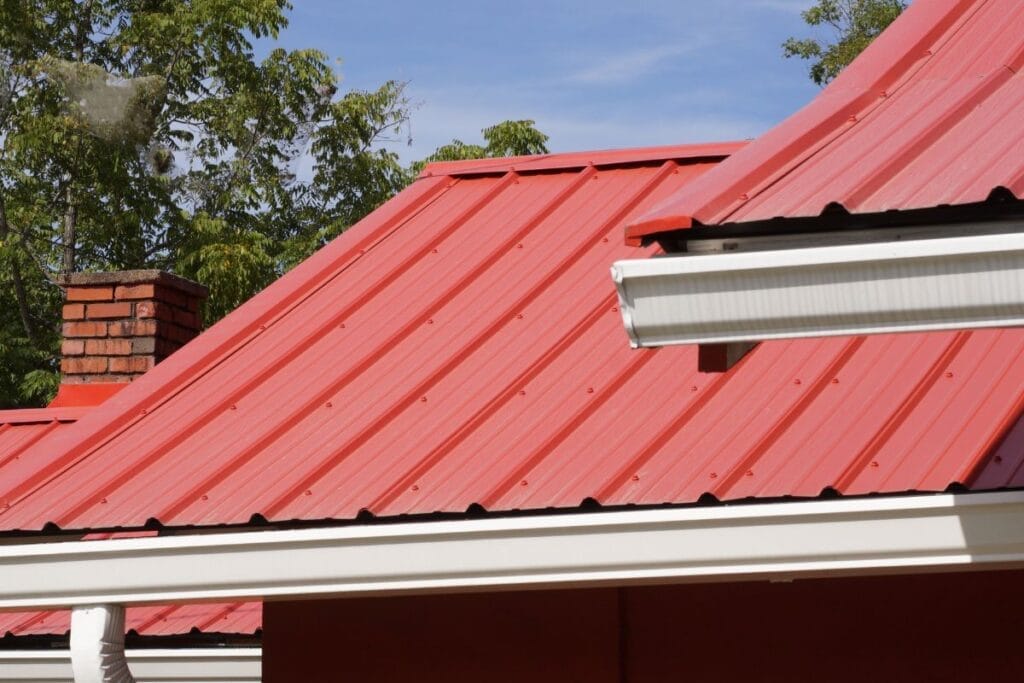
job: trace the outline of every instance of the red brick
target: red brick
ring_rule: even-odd
[[[163,359],[169,356],[181,347],[180,344],[169,340],[157,338],[156,343],[155,352],[158,358]]]
[[[107,371],[108,363],[108,359],[101,357],[98,358],[88,357],[82,358],[65,358],[61,360],[61,371],[68,374],[99,374]]]
[[[63,306],[62,314],[63,320],[80,320],[85,318],[85,304],[67,304]]]
[[[85,341],[79,339],[77,340],[67,339],[62,342],[61,349],[61,356],[68,356],[83,355],[85,352]]]
[[[72,302],[111,301],[113,301],[113,287],[108,286],[85,287],[79,286],[67,287],[66,296],[66,301]]]
[[[158,325],[156,320],[148,319],[146,320],[138,320],[113,322],[108,324],[108,332],[110,336],[115,337],[150,336],[156,335]]]
[[[189,301],[193,298],[177,290],[165,287],[157,287],[155,296],[156,300],[182,308],[187,308]]]
[[[85,353],[88,355],[105,356],[123,356],[130,355],[132,351],[132,344],[130,340],[126,339],[89,339],[85,341]]]
[[[132,316],[132,303],[118,303],[108,303],[88,304],[86,312],[86,317],[91,320],[97,319],[128,318]]]
[[[199,324],[196,314],[194,313],[179,309],[174,309],[174,321],[178,324],[190,329],[198,330]]]
[[[155,360],[152,356],[133,356],[121,358],[110,358],[110,369],[111,373],[144,373],[153,367]]]
[[[61,380],[61,384],[85,384],[108,383],[116,383],[127,384],[137,377],[133,375],[113,374],[105,373],[103,374],[65,375]]]
[[[155,299],[157,288],[154,284],[138,284],[140,285],[122,286],[115,287],[115,299],[120,300]]]
[[[165,339],[182,344],[188,343],[197,336],[197,331],[169,323],[161,326],[159,336]]]
[[[62,333],[65,338],[86,337],[105,337],[107,333],[107,325],[104,323],[83,321],[85,322],[68,322],[63,324],[62,329]]]
[[[144,301],[136,304],[136,317],[142,319],[155,318],[160,320],[171,321],[174,317],[173,309],[168,305],[160,302],[150,301]]]

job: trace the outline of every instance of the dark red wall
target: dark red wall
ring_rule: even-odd
[[[872,681],[1016,681],[1024,679],[1024,571],[969,574],[700,585],[276,603],[266,604],[264,616],[264,682],[349,680],[441,682],[538,682],[649,683],[669,681],[826,681],[838,683]]]

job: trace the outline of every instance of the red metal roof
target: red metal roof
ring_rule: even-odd
[[[262,606],[260,602],[207,604],[130,608],[127,612],[127,628],[143,636],[177,635],[195,632],[239,634],[252,634],[261,628]],[[7,468],[20,460],[30,447],[40,450],[49,449],[58,435],[65,432],[91,408],[75,407],[0,411],[0,481],[4,481]],[[70,612],[34,611],[32,612],[0,613],[0,636],[61,635],[69,630]],[[95,396],[104,397],[112,393],[100,391]]]
[[[126,611],[126,630],[142,636],[167,636],[194,633],[244,635],[254,634],[262,628],[262,604],[258,602],[242,603],[205,603],[190,605],[139,607],[129,607]],[[44,612],[0,613],[0,636],[61,635],[68,633],[70,626],[70,611],[51,611]]]
[[[818,215],[831,204],[839,204],[851,213],[869,213],[983,202],[999,187],[1024,200],[1024,49],[1024,4],[1018,0],[918,0],[810,104],[710,173],[630,224],[626,236],[631,239],[699,223],[705,225]]]
[[[945,489],[952,483],[993,488],[1023,484],[1024,436],[997,445],[1024,409],[1024,329],[766,342],[726,374],[698,374],[694,347],[629,350],[608,271],[611,261],[655,253],[621,245],[623,225],[713,167],[702,150],[693,161],[688,147],[623,156],[608,166],[574,165],[517,172],[494,166],[462,176],[457,165],[434,166],[414,185],[77,424],[60,443],[26,451],[33,467],[5,468],[0,486],[0,527],[7,529],[140,527],[152,519],[171,526],[246,523],[256,514],[272,521],[352,519],[364,509],[381,516],[423,513],[577,507],[589,498],[604,505],[690,503],[707,493],[723,500],[751,497],[816,496],[829,487],[845,494]]]

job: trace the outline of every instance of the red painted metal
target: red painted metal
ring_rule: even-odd
[[[248,523],[255,514],[271,521],[353,519],[363,510],[382,516],[465,511],[473,505],[495,510],[573,508],[590,499],[607,506],[693,502],[707,493],[721,500],[819,495],[828,488],[843,494],[943,490],[953,484],[991,490],[1022,479],[1024,430],[1017,422],[1024,407],[1024,329],[766,342],[724,374],[696,373],[696,348],[628,349],[608,268],[612,260],[655,253],[621,245],[623,225],[693,182],[715,165],[704,146],[621,153],[599,166],[548,158],[544,169],[529,170],[522,160],[479,173],[478,162],[440,166],[305,263],[44,447],[30,446],[22,459],[34,464],[0,468],[0,527],[37,530],[49,522],[68,529],[133,529],[153,518],[168,526]]]
[[[203,604],[154,607],[129,608],[127,612],[127,628],[143,636],[176,635],[195,632],[236,634],[253,634],[261,628],[262,603],[245,603]],[[45,450],[50,448],[58,435],[68,431],[76,420],[86,413],[87,408],[47,408],[0,411],[0,481],[2,481],[9,466],[20,461],[30,447]],[[37,611],[33,612],[0,613],[0,640],[5,636],[62,635],[67,633],[70,623],[70,612]],[[140,532],[86,534],[83,538],[89,540],[139,534]],[[156,535],[152,531],[143,533]]]
[[[61,384],[53,401],[49,404],[49,408],[72,407],[89,407],[98,405],[105,401],[127,385],[127,383],[96,382],[98,383],[68,384]]]
[[[128,607],[126,613],[126,630],[141,636],[164,636],[196,633],[242,635],[256,634],[262,627],[262,604],[257,602],[241,603],[205,603],[190,605],[139,607]],[[70,626],[70,612],[66,611],[0,613],[0,644],[3,637],[42,635],[61,636],[68,633]]]
[[[907,11],[809,105],[738,153],[733,158],[627,226],[627,239],[635,242],[648,235],[698,224],[712,225],[787,217],[818,216],[828,205],[840,205],[852,213],[871,213],[983,202],[999,187],[1024,200],[1024,75],[1024,4],[1017,0],[932,0],[913,3]]]

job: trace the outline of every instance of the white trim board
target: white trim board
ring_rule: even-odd
[[[261,648],[183,648],[179,649],[143,649],[126,651],[130,667],[137,683],[258,683],[261,679]],[[11,681],[30,683],[74,683],[69,650],[0,650],[0,682]]]
[[[577,587],[639,583],[763,579],[967,569],[1024,567],[1024,491],[992,493],[948,494],[553,515],[480,520],[428,522],[0,546],[0,610],[48,609],[95,603],[140,604],[219,600],[441,592],[546,587]]]
[[[771,339],[1011,326],[1024,324],[1024,232],[887,242],[662,257],[619,261],[612,266],[612,276],[618,291],[624,324],[633,347],[767,340]]]

